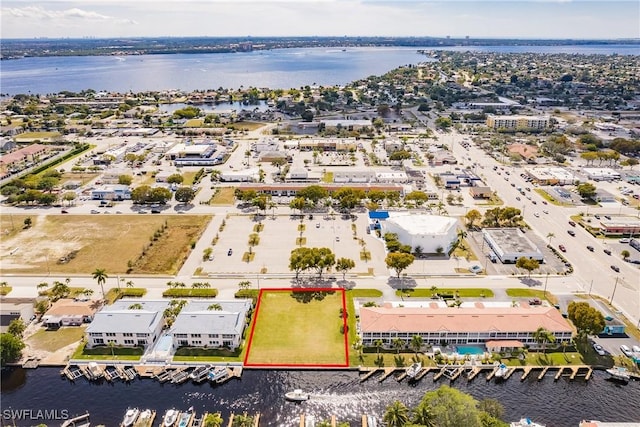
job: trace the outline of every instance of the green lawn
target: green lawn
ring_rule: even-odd
[[[57,330],[51,331],[42,329],[31,336],[26,340],[32,348],[46,351],[53,352],[73,343],[81,340],[84,335],[85,327],[63,327]]]
[[[554,295],[549,292],[546,292],[546,297],[543,290],[537,290],[522,288],[506,288],[506,294],[511,297],[520,298],[538,298],[544,300],[544,299],[548,300],[552,304],[556,304],[558,300]]]
[[[266,291],[261,294],[260,305],[256,315],[253,337],[245,363],[250,364],[291,365],[343,365],[348,362],[345,360],[344,337],[341,328],[342,324],[341,309],[343,309],[342,292],[290,291]]]
[[[430,288],[417,288],[413,289],[396,290],[396,296],[427,298],[431,298],[435,293],[442,295],[449,295],[458,296],[462,298],[467,297],[472,297],[476,298],[480,297],[493,298],[494,294],[491,289],[483,288],[437,288],[435,291]]]
[[[347,297],[354,298],[375,298],[382,297],[382,291],[375,289],[352,289],[347,291]]]

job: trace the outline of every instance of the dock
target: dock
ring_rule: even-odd
[[[430,372],[431,368],[427,367],[428,368],[422,368],[418,374],[417,374],[413,380],[414,381],[418,381],[422,379],[426,374]]]
[[[133,427],[152,427],[154,421],[156,417],[156,411],[152,409],[150,417],[146,418],[144,418],[140,416],[138,418],[133,425]]]
[[[545,366],[541,372],[538,376],[537,380],[539,381],[542,380],[549,369],[549,366]]]
[[[382,382],[387,378],[393,374],[398,368],[392,367],[385,367],[383,370],[383,375],[379,378],[378,382]]]
[[[360,367],[359,370],[360,373],[364,373],[364,375],[360,377],[360,382],[364,382],[365,381],[377,373],[379,369],[377,368]]]

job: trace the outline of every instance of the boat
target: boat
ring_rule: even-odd
[[[510,423],[510,427],[545,427],[544,425],[534,422],[528,418],[522,418],[522,419],[516,422],[514,422]]]
[[[224,381],[228,378],[228,372],[226,367],[217,367],[208,373],[208,378],[211,382],[220,383]]]
[[[415,378],[421,370],[422,369],[422,365],[420,362],[416,362],[406,369],[406,375],[410,378]]]
[[[151,427],[156,415],[155,411],[148,409],[144,409],[139,415],[137,419],[134,424],[134,427]]]
[[[212,365],[203,365],[205,366],[200,366],[193,370],[189,376],[189,378],[195,382],[200,382],[207,378],[208,373],[212,369]]]
[[[90,427],[90,416],[88,412],[87,413],[71,418],[65,421],[61,424],[61,427]]]
[[[499,364],[501,365],[498,365],[497,369],[494,375],[497,378],[504,378],[508,371],[508,367],[504,364]]]
[[[310,397],[309,393],[305,393],[300,389],[295,389],[294,391],[285,393],[285,399],[291,401],[305,401],[309,399]]]
[[[172,408],[166,411],[162,421],[162,426],[165,427],[171,427],[175,425],[177,420],[180,413],[174,408]]]
[[[611,368],[606,370],[606,372],[610,374],[610,379],[616,380],[624,382],[628,382],[630,380],[630,376],[626,368],[617,366],[615,366]]]
[[[177,427],[188,427],[194,414],[193,412],[193,408],[192,407],[186,412],[184,412],[180,415]]]
[[[95,362],[89,362],[87,369],[88,375],[90,380],[97,380],[103,376],[103,372],[100,368],[98,364]]]
[[[121,424],[121,427],[128,427],[132,426],[135,422],[140,412],[138,408],[128,408],[126,412],[123,420]]]

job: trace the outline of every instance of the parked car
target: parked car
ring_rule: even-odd
[[[93,214],[99,214],[99,211],[95,210],[91,210],[90,213]]]
[[[318,223],[320,222],[316,223],[316,228],[320,228],[320,223]]]
[[[640,346],[636,345],[633,345],[632,348],[633,352],[638,353],[640,353]]]
[[[594,247],[592,246],[588,246],[586,247],[589,251],[594,252]]]
[[[560,251],[565,252],[566,252],[566,247],[564,245],[560,244],[559,247]]]
[[[478,265],[474,265],[468,269],[470,270],[469,271],[475,274],[478,274],[482,272],[482,267],[481,267]]]
[[[575,231],[571,230],[567,230],[567,233],[572,236],[575,236],[576,235]]]
[[[577,224],[573,221],[569,221],[568,223],[573,227],[577,226],[575,225]]]
[[[629,243],[630,241],[630,239],[628,238],[623,238],[618,241],[621,243]]]
[[[609,266],[612,267],[610,268],[616,272],[620,272],[620,268],[619,267],[615,265],[613,265]]]
[[[539,217],[539,213],[538,212],[534,212],[534,216],[537,217]]]
[[[61,214],[68,214],[68,211],[63,209],[62,211],[61,209]]]
[[[604,253],[610,256],[612,253],[613,252],[609,249],[604,249]]]
[[[229,256],[231,256],[233,252],[232,248],[229,248],[227,254]]]
[[[593,346],[594,351],[599,355],[603,357],[606,353],[603,347],[600,345],[596,343],[594,343]]]
[[[162,212],[158,209],[152,209],[151,212],[153,214],[159,214]]]
[[[631,357],[632,355],[631,349],[627,346],[623,344],[623,345],[620,346],[621,351],[622,351],[626,356]]]

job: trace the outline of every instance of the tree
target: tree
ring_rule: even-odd
[[[409,411],[407,407],[400,401],[396,400],[389,405],[386,409],[383,418],[384,423],[388,427],[402,427],[409,423]]]
[[[420,351],[423,344],[423,338],[419,335],[414,335],[411,340],[410,345],[410,346],[414,351],[417,357],[417,353]]]
[[[7,333],[11,334],[17,337],[22,337],[23,334],[26,328],[26,325],[22,318],[17,318],[12,320],[11,321],[7,328]]]
[[[157,187],[151,189],[149,196],[149,200],[146,202],[162,204],[163,205],[173,197],[172,193],[169,189],[162,187]]]
[[[190,203],[195,197],[195,191],[190,187],[184,186],[177,189],[176,189],[174,197],[175,197],[176,201],[186,204]]]
[[[435,423],[434,416],[431,407],[424,404],[420,404],[413,409],[412,414],[413,415],[412,420],[413,424],[426,427],[437,427]]]
[[[413,255],[405,253],[399,252],[390,252],[385,259],[385,262],[388,268],[395,270],[397,279],[399,278],[403,271],[407,268],[414,262],[415,258]]]
[[[69,202],[68,203],[69,207],[76,198],[77,198],[77,194],[76,193],[72,191],[67,191],[69,192],[65,192],[62,197],[63,201]]]
[[[626,250],[622,250],[620,254],[622,254],[621,255],[625,261],[630,257],[630,251]]]
[[[315,206],[320,199],[327,198],[328,194],[327,190],[322,187],[318,185],[312,185],[302,189],[298,191],[297,196],[302,198],[311,202],[311,204]]]
[[[223,423],[223,419],[220,413],[216,412],[217,413],[208,413],[204,420],[204,427],[221,427]]]
[[[473,210],[468,211],[465,217],[468,222],[468,227],[473,228],[475,223],[481,219],[482,218],[482,214],[477,210],[475,209],[471,209]]]
[[[579,195],[584,199],[591,199],[595,196],[596,192],[596,188],[593,184],[589,183],[582,183],[577,185],[576,189]]]
[[[303,210],[306,206],[306,202],[304,198],[300,197],[295,197],[290,203],[289,205],[291,209],[295,209],[299,210],[300,214],[301,216],[303,211]]]
[[[516,263],[516,267],[524,269],[528,271],[528,277],[530,277],[531,272],[536,269],[539,268],[539,261],[535,259],[532,259],[524,257],[521,257],[517,259]]]
[[[335,267],[337,271],[341,272],[343,276],[343,280],[345,280],[346,274],[347,272],[355,267],[355,261],[351,259],[342,257],[336,260],[336,265]]]
[[[131,175],[120,175],[118,178],[118,184],[123,185],[125,185],[130,186],[133,181],[133,179]]]
[[[223,310],[222,306],[218,303],[212,303],[214,304],[210,304],[207,308],[207,310],[214,311],[219,311]]]
[[[102,294],[102,298],[105,299],[104,285],[108,276],[105,269],[97,268],[96,269],[92,274],[92,278],[96,281],[101,288]]]
[[[244,290],[249,289],[251,286],[251,282],[247,280],[246,280],[238,283],[238,285],[239,289]]]
[[[7,363],[11,363],[17,360],[21,357],[22,350],[25,346],[25,345],[21,338],[16,336],[9,333],[2,333],[0,336],[0,367],[4,368]]]
[[[384,346],[384,342],[380,339],[378,339],[374,341],[373,344],[376,349],[377,354],[381,353],[380,352],[380,349]]]
[[[60,299],[68,296],[70,292],[69,286],[65,283],[57,281],[54,281],[53,285],[50,291],[49,290],[49,295],[52,301],[56,301]]]
[[[175,173],[176,174],[172,174],[167,177],[167,183],[172,184],[181,184],[184,180],[183,176],[181,174]]]
[[[569,303],[567,311],[568,318],[572,321],[577,330],[579,336],[585,337],[589,335],[594,335],[599,334],[603,331],[606,324],[604,317],[600,311],[595,308],[590,306],[587,302],[577,302],[573,301]]]
[[[549,234],[548,232],[546,236],[548,239],[548,243],[550,246],[550,242],[553,237],[555,237],[555,234],[553,232],[549,232]]]
[[[481,400],[478,405],[478,409],[485,412],[491,416],[501,420],[504,415],[504,407],[498,400],[490,398],[486,398]]]
[[[434,424],[439,427],[457,427],[461,426],[470,427],[480,427],[480,412],[477,408],[477,403],[473,397],[454,388],[444,385],[434,391],[427,392],[423,398],[420,404],[430,407],[433,415]]]
[[[447,117],[438,117],[435,121],[435,125],[437,129],[445,130],[449,129],[453,124],[451,119]]]
[[[23,222],[25,230],[31,227],[32,225],[32,220],[30,217],[26,217]]]
[[[399,354],[399,352],[405,345],[404,341],[402,339],[398,338],[394,338],[392,341],[392,346],[396,349],[396,353]]]
[[[253,427],[254,421],[253,417],[250,416],[245,413],[241,415],[235,415],[233,419],[232,426],[233,427]]]
[[[546,351],[546,344],[555,342],[555,336],[549,331],[543,327],[539,327],[533,334],[532,337],[538,344],[542,344],[542,349],[543,355]]]

